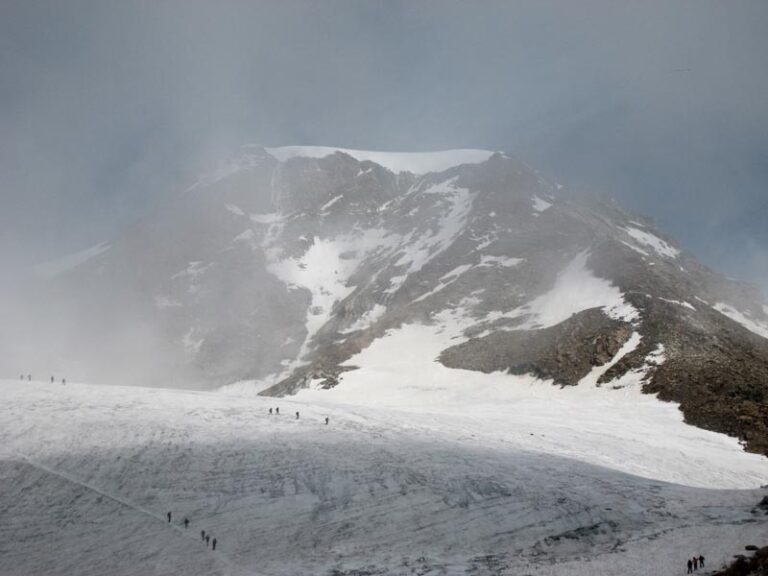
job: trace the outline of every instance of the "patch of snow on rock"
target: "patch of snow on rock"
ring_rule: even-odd
[[[171,279],[173,280],[186,277],[192,279],[194,279],[206,272],[213,264],[204,265],[201,261],[192,261],[188,263],[187,268],[173,275]]]
[[[231,213],[237,216],[245,216],[245,215],[244,211],[235,205],[231,204],[226,204],[225,208]]]
[[[660,297],[659,296],[659,300],[678,305],[688,308],[694,311],[697,310],[691,304],[686,301],[682,301],[671,299]]]
[[[534,196],[532,200],[533,200],[533,208],[537,213],[541,213],[551,207],[553,203],[543,199],[538,196]]]
[[[382,317],[386,311],[386,306],[376,303],[373,307],[358,318],[354,323],[340,333],[346,334],[360,330],[364,330],[368,328]]]
[[[441,291],[454,282],[463,274],[474,267],[470,264],[461,265],[441,277],[437,286],[428,292],[417,298],[413,302],[419,302]]]
[[[712,307],[754,333],[768,339],[768,324],[752,319],[730,305],[723,303],[715,303]]]
[[[522,318],[526,320],[516,329],[539,329],[554,326],[566,320],[575,314],[591,308],[602,308],[608,316],[614,319],[632,322],[639,317],[638,311],[624,299],[622,292],[609,281],[595,276],[585,265],[590,254],[586,250],[576,256],[572,262],[559,274],[552,289],[527,304],[506,313],[491,313],[487,319],[492,320],[503,318]]]
[[[182,305],[180,302],[167,296],[155,296],[153,300],[154,304],[157,309],[164,309],[181,307]]]
[[[516,267],[525,260],[520,258],[497,256],[485,255],[481,257],[481,263],[477,266],[484,267],[498,266],[501,267]]]
[[[279,213],[269,213],[265,214],[251,214],[250,218],[252,222],[260,224],[273,224],[278,222],[282,220],[282,215]]]
[[[650,247],[656,251],[659,255],[671,258],[673,258],[679,255],[680,251],[673,247],[663,240],[648,232],[632,227],[625,227],[624,230],[633,238],[642,244]]]
[[[644,256],[648,257],[649,253],[634,245],[630,243],[623,241],[621,241],[621,243],[636,252]]]
[[[390,287],[386,290],[389,294],[397,291],[407,279],[409,275],[418,272],[429,262],[448,248],[463,231],[476,194],[464,188],[455,186],[453,178],[445,182],[434,185],[422,192],[426,194],[439,194],[449,201],[450,206],[437,225],[435,230],[431,230],[414,239],[410,234],[404,238],[402,244],[402,255],[393,265],[398,266],[408,266],[404,274],[399,275],[390,279]]]
[[[324,212],[331,208],[331,207],[343,198],[344,196],[345,195],[341,194],[334,197],[323,205],[320,209],[320,212]]]
[[[579,381],[579,386],[584,386],[599,387],[598,380],[611,368],[625,356],[636,349],[640,343],[642,337],[638,332],[634,332],[630,337],[613,357],[610,361],[602,365],[593,367],[591,371]]]

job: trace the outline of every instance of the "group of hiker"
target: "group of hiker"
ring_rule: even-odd
[[[22,374],[20,376],[20,380],[23,381],[27,380],[26,381],[30,382],[32,381],[32,377],[31,373],[26,375]],[[51,375],[50,380],[50,381],[52,385],[55,381],[55,377]],[[61,383],[62,385],[66,385],[66,378],[62,378]]]
[[[687,573],[690,574],[696,571],[700,568],[704,568],[705,564],[705,560],[704,556],[700,554],[697,558],[695,555],[687,560]]]
[[[269,415],[279,415],[280,411],[279,407],[274,408],[274,410],[270,407],[268,410]],[[297,420],[300,419],[300,413],[301,412],[297,411],[295,413],[295,417]],[[326,416],[324,420],[326,426],[329,424],[329,417]]]
[[[211,546],[215,552],[217,545],[217,540],[215,537],[211,539],[211,535],[204,530],[201,530],[201,537],[202,541],[206,543],[206,547]],[[190,522],[186,516],[183,520],[184,528],[188,529]],[[172,521],[172,513],[170,510],[167,514],[167,518],[169,525]]]

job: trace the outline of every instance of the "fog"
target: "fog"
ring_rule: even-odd
[[[60,325],[46,336],[66,340],[66,326],[80,321],[78,304],[36,315],[19,308],[19,294],[31,291],[26,271],[40,263],[116,237],[193,180],[195,175],[247,142],[267,145],[314,144],[378,150],[499,149],[518,154],[573,189],[596,191],[650,217],[707,264],[730,275],[768,288],[768,40],[768,4],[762,2],[440,1],[210,2],[182,0],[158,2],[3,1],[0,9],[0,261],[6,273],[0,307],[7,327],[15,317],[22,326]],[[36,357],[36,345],[5,331],[0,344],[3,357]],[[119,330],[152,331],[149,327],[120,325]]]

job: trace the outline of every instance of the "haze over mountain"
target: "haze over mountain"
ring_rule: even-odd
[[[768,70],[764,65],[768,6],[763,2],[658,2],[487,0],[481,3],[392,1],[384,3],[348,0],[269,2],[174,0],[164,3],[29,0],[8,0],[0,5],[0,123],[2,135],[0,159],[0,264],[14,270],[97,245],[146,213],[169,188],[184,188],[195,174],[251,141],[274,146],[300,143],[382,150],[433,150],[468,147],[509,151],[574,187],[615,197],[623,207],[650,216],[706,264],[733,277],[768,286],[767,162],[768,152]]]

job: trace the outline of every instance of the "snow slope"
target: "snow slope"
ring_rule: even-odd
[[[609,466],[591,465],[584,456],[611,445],[605,427],[590,432],[597,410],[566,420],[553,397],[537,404],[535,383],[502,402],[464,410],[405,411],[328,402],[241,397],[215,393],[0,381],[0,418],[0,512],[0,574],[146,575],[151,574],[316,574],[407,573],[464,574],[670,574],[688,553],[700,551],[716,564],[766,531],[766,521],[749,513],[761,491],[706,490],[677,486],[620,472],[622,461],[643,456],[648,477],[665,476],[689,458],[688,476],[720,488],[753,486],[766,480],[766,461],[725,447],[696,433],[665,449],[661,439],[667,428],[647,437],[621,431],[625,424],[609,417],[617,443],[626,442],[628,450]],[[198,538],[203,528],[220,541],[214,554]],[[707,465],[697,463],[705,448],[713,450]],[[555,452],[565,441],[571,445],[568,458]],[[266,409],[279,405],[282,415],[269,417]],[[185,515],[192,521],[188,531],[179,524]],[[164,517],[168,510],[175,514],[171,526]]]
[[[602,308],[609,317],[630,322],[638,318],[638,311],[625,300],[621,291],[609,281],[594,275],[587,265],[589,254],[586,250],[576,256],[558,275],[554,286],[547,292],[518,308],[506,312],[496,311],[489,313],[487,319],[492,321],[504,318],[525,318],[524,322],[515,328],[521,329],[544,328],[554,326],[566,320],[574,314],[592,308]]]
[[[346,363],[359,369],[343,373],[340,384],[332,390],[303,390],[296,395],[298,399],[312,404],[384,407],[415,413],[422,420],[424,413],[437,414],[447,428],[457,426],[455,419],[472,421],[468,434],[482,435],[486,446],[496,442],[522,450],[534,450],[587,462],[651,479],[706,488],[755,488],[768,482],[768,460],[758,455],[744,453],[736,439],[684,424],[682,415],[675,404],[663,402],[639,391],[644,373],[631,373],[624,382],[597,387],[598,374],[585,378],[579,386],[561,388],[534,377],[451,369],[434,360],[445,349],[461,341],[461,319],[448,314],[434,325],[410,324],[389,332]],[[613,364],[640,343],[636,334],[616,355]],[[535,442],[527,436],[535,433]],[[610,364],[600,367],[606,372]]]

